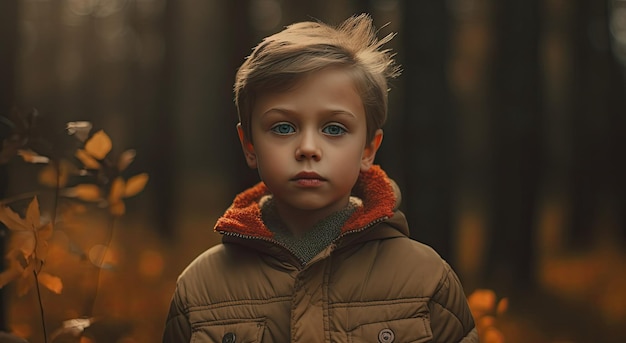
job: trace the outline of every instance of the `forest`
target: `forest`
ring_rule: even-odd
[[[1,0],[0,5],[0,206],[0,251],[5,258],[0,270],[0,338],[20,342],[156,342],[160,339],[177,276],[193,258],[222,239],[212,228],[236,194],[260,181],[256,172],[247,167],[237,136],[233,86],[236,70],[260,39],[298,21],[320,21],[334,25],[355,14],[370,13],[381,37],[397,33],[389,44],[403,73],[391,83],[384,142],[375,160],[402,189],[402,206],[411,228],[411,237],[431,246],[459,273],[484,343],[618,343],[626,340],[626,0],[226,0]],[[20,250],[39,251],[45,247],[46,258],[25,259],[19,267],[11,256]],[[15,248],[10,241],[24,224],[38,227]],[[95,162],[98,173],[80,173]]]

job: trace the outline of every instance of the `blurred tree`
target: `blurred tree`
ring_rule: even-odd
[[[247,188],[259,181],[257,172],[248,167],[243,157],[233,124],[237,119],[236,108],[233,101],[232,87],[220,87],[222,91],[219,101],[221,106],[227,114],[220,117],[224,127],[231,128],[230,135],[219,137],[223,141],[229,141],[219,145],[221,147],[228,147],[228,149],[220,149],[222,154],[221,160],[226,162],[224,166],[228,175],[233,175],[227,194],[234,194]],[[225,53],[229,54],[228,63],[228,72],[225,76],[224,85],[234,84],[237,69],[250,53],[253,46],[257,44],[252,22],[249,18],[251,2],[250,0],[234,0],[229,2],[227,13],[231,22],[240,22],[232,27],[232,36],[224,41]]]
[[[337,25],[347,18],[352,15],[359,14],[369,9],[369,0],[331,0],[319,1],[293,0],[291,1],[283,1],[281,5],[284,10],[282,22],[283,26],[291,24],[300,21],[312,21],[319,20],[331,25]],[[279,27],[274,31],[278,31]]]
[[[372,1],[374,0],[353,0],[352,3],[353,1],[354,14],[364,13],[368,13],[373,16],[375,16],[375,14],[372,7]],[[385,23],[380,23],[383,24]]]
[[[163,40],[164,48],[160,72],[153,75],[158,86],[155,100],[158,104],[155,113],[140,112],[140,115],[151,117],[140,121],[145,127],[148,138],[141,141],[145,144],[138,149],[147,153],[147,163],[150,167],[150,174],[151,182],[156,193],[155,197],[154,212],[157,217],[155,221],[157,230],[165,236],[170,237],[175,231],[176,226],[173,209],[176,202],[175,198],[176,156],[178,152],[178,137],[176,137],[176,109],[175,103],[176,89],[175,74],[177,70],[176,61],[176,42],[178,37],[179,3],[175,1],[167,1],[164,9],[160,34]]]
[[[609,23],[609,1],[576,1],[572,30],[570,36],[572,49],[571,56],[573,66],[572,85],[568,101],[571,105],[572,114],[571,139],[571,174],[569,180],[569,190],[572,201],[569,222],[570,231],[568,237],[569,247],[578,250],[590,248],[598,233],[614,235],[616,227],[621,226],[622,244],[626,236],[626,187],[625,178],[626,172],[624,155],[626,119],[626,97],[623,72],[611,50]]]
[[[496,289],[501,289],[505,293],[532,289],[534,281],[533,233],[539,182],[542,169],[542,115],[541,96],[542,90],[539,67],[540,1],[492,0],[494,22],[491,77],[490,94],[490,115],[491,129],[490,136],[492,156],[490,163],[490,214],[488,238],[490,242],[487,254],[485,280]]]
[[[18,0],[5,0],[0,2],[0,76],[0,115],[7,115],[15,104],[15,76],[16,54],[18,42]],[[0,163],[0,199],[5,198],[8,186],[8,173],[6,164]],[[3,287],[0,291],[0,331],[7,331],[7,324],[4,299],[5,295],[5,290]],[[2,126],[0,133],[0,150],[2,149],[3,141],[9,133],[8,127]],[[4,257],[4,248],[5,248],[4,234],[0,234],[0,256]],[[4,270],[4,258],[0,260],[0,270]],[[0,223],[0,232],[6,229],[2,223]]]
[[[447,78],[447,67],[449,56],[449,15],[445,1],[405,0],[401,5],[403,9],[402,20],[404,24],[399,35],[404,53],[398,57],[403,69],[402,82],[401,86],[405,99],[403,108],[393,120],[402,121],[401,141],[397,157],[403,160],[403,200],[411,230],[412,237],[433,247],[445,258],[450,260],[453,217],[452,213],[453,171],[456,158],[456,117]]]

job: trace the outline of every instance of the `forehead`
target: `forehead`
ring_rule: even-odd
[[[282,87],[274,87],[260,92],[256,98],[252,113],[262,113],[272,107],[277,106],[291,106],[309,109],[322,109],[336,107],[345,107],[351,110],[364,113],[364,107],[361,93],[353,74],[349,69],[343,68],[327,68],[309,73],[296,79],[291,80],[290,84],[283,84]]]

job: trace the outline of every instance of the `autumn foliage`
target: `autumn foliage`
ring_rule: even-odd
[[[499,316],[503,315],[506,311],[508,307],[508,298],[503,298],[498,300],[494,291],[486,289],[478,289],[468,296],[468,302],[473,316],[475,320],[481,343],[505,343],[504,335],[498,327],[497,321]]]
[[[40,283],[55,293],[61,293],[63,287],[60,279],[41,270],[47,255],[48,244],[47,240],[52,236],[53,224],[49,222],[44,224],[40,223],[39,204],[36,197],[30,202],[24,219],[5,205],[0,208],[0,219],[11,231],[11,240],[6,257],[8,268],[0,274],[0,287],[4,287],[8,283],[14,280],[18,281],[18,295],[25,295],[35,283],[35,275]]]
[[[53,148],[36,144],[41,141],[33,135],[36,112],[26,114],[13,112],[6,122],[12,129],[11,134],[3,140],[0,153],[0,163],[5,164],[17,155],[25,162],[41,165],[37,180],[42,188],[0,199],[0,220],[8,229],[8,243],[5,258],[5,268],[0,273],[0,288],[15,282],[17,296],[22,296],[36,289],[43,325],[44,341],[48,342],[40,285],[56,294],[62,294],[64,281],[59,277],[48,273],[46,269],[50,239],[56,230],[63,229],[67,234],[74,227],[73,218],[77,213],[89,211],[106,211],[109,224],[108,240],[97,253],[77,249],[75,244],[69,244],[78,255],[91,257],[84,260],[91,262],[96,280],[100,278],[100,270],[105,267],[104,261],[114,228],[116,219],[125,214],[126,210],[124,200],[141,192],[148,182],[148,174],[142,173],[126,177],[125,171],[137,155],[133,149],[124,151],[115,158],[110,155],[114,144],[103,129],[91,134],[92,124],[88,122],[69,122],[66,128],[68,135],[76,137],[78,145],[71,157],[58,154],[48,155],[39,151],[56,152]],[[51,335],[50,340],[63,335],[78,338],[92,322],[91,313],[81,313],[81,318],[69,319]],[[40,202],[40,197],[52,191],[54,200],[46,209]],[[92,294],[93,302],[96,294]]]

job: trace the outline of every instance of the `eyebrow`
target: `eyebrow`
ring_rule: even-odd
[[[291,113],[295,112],[288,109],[277,107],[272,107],[260,114],[261,117],[263,117],[267,115],[272,112],[277,112],[287,114],[293,114]]]
[[[356,119],[357,118],[356,114],[353,113],[348,111],[342,110],[333,110],[329,112],[333,113],[331,114],[334,115],[347,115]]]
[[[269,109],[260,114],[260,117],[263,117],[267,115],[271,112],[277,112],[289,115],[293,115],[296,111],[285,108],[279,107],[273,107]],[[343,115],[355,118],[358,117],[353,113],[349,111],[341,109],[327,109],[323,111],[332,115],[330,116],[339,116]]]

